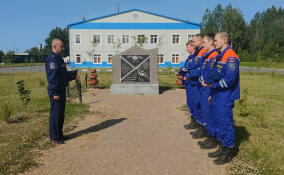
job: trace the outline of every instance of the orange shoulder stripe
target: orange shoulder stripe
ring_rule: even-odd
[[[207,60],[211,59],[212,57],[216,57],[218,54],[218,52],[216,51],[212,52],[207,58]]]
[[[227,59],[231,57],[235,57],[236,58],[239,60],[240,60],[238,56],[232,49],[233,48],[231,48],[227,50],[223,56],[221,60],[221,62],[227,62]]]
[[[197,55],[199,57],[203,56],[203,54],[207,52],[204,48],[202,48]]]

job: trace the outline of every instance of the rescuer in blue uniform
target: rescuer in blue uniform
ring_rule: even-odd
[[[180,68],[179,72],[176,72],[176,74],[181,75],[183,77],[182,82],[185,87],[189,84],[187,83],[189,82],[185,81],[184,77],[185,77],[188,71],[186,68],[188,64],[188,62],[192,59],[193,55],[191,54],[193,54],[195,50],[193,45],[193,41],[191,40],[187,42],[186,45],[186,51],[190,54],[186,60],[185,61],[184,66]]]
[[[184,86],[186,90],[186,99],[190,115],[192,115],[192,111],[193,112],[191,107],[190,104],[189,89],[188,91],[189,85],[189,81],[186,80],[186,74],[187,74],[189,70],[188,69],[187,70],[188,66],[189,63],[191,59],[192,61],[194,50],[195,52],[195,49],[193,45],[193,41],[191,40],[186,43],[186,51],[190,54],[186,60],[184,66],[179,69],[181,70],[177,73],[179,74],[183,76],[183,77],[182,81]],[[189,125],[184,125],[185,128],[188,129],[186,128],[190,125],[188,124]],[[193,120],[193,118],[190,119]]]
[[[215,74],[220,74],[220,79],[216,79],[210,84],[205,84],[203,85],[211,87],[211,97],[210,99],[212,103],[212,114],[216,116],[218,127],[217,140],[221,142],[221,144],[218,150],[214,152],[208,154],[208,156],[214,158],[218,158],[213,162],[218,165],[227,163],[232,160],[235,155],[235,137],[233,119],[233,113],[234,101],[240,98],[239,70],[239,58],[229,45],[231,41],[228,32],[218,32],[216,35],[214,40],[215,48],[220,50],[221,54],[220,52],[215,60],[217,61],[212,70]]]
[[[212,117],[211,105],[208,101],[208,99],[210,95],[210,87],[205,87],[201,86],[200,89],[200,106],[201,110],[200,114],[202,119],[203,119],[207,135],[206,134],[207,138],[204,142],[198,142],[201,146],[201,148],[213,148],[217,146],[217,143],[214,138],[216,136],[215,129],[216,125],[213,125],[212,120],[213,115]],[[210,64],[208,64],[209,60],[216,57],[218,53],[214,46],[214,34],[206,34],[203,40],[204,49],[208,51],[208,52],[203,55],[199,60],[199,62],[201,74],[199,78],[199,82],[201,83],[203,79],[207,77],[207,75],[210,70]],[[195,138],[200,138],[204,136],[202,135],[197,135],[199,136],[195,136]]]
[[[50,100],[50,107],[51,105],[50,114],[50,123],[49,132],[51,141],[58,144],[63,144],[66,138],[63,134],[62,129],[63,131],[64,117],[65,112],[66,94],[66,90],[65,88],[71,80],[80,78],[75,71],[67,71],[65,62],[60,55],[64,50],[64,46],[62,41],[58,39],[54,39],[52,42],[52,51],[45,61],[45,66],[46,74],[48,82],[48,93]]]
[[[196,111],[195,106],[197,106],[193,104],[196,102],[195,97],[192,93],[195,89],[192,88],[191,84],[189,77],[189,72],[193,69],[197,68],[198,64],[194,61],[194,59],[197,55],[199,52],[195,50],[195,47],[192,40],[191,41],[191,45],[193,48],[193,54],[189,56],[183,69],[185,69],[183,80],[184,84],[185,84],[187,97],[187,102],[190,112],[191,117],[191,121],[189,124],[185,125],[184,126],[185,129],[196,129],[198,126],[198,124],[194,116],[196,114],[195,109]]]
[[[189,86],[188,90],[190,103],[191,103],[192,111],[192,118],[194,118],[193,123],[187,128],[190,129],[198,129],[194,132],[190,132],[193,136],[193,138],[201,138],[206,136],[204,125],[204,121],[200,114],[200,90],[199,92],[200,86],[199,79],[200,73],[200,69],[199,60],[206,51],[203,47],[202,45],[203,43],[203,39],[202,35],[198,34],[193,37],[193,46],[194,44],[196,50],[194,54],[193,53],[194,58],[189,62],[188,67],[189,72],[188,72],[186,77],[189,82]]]

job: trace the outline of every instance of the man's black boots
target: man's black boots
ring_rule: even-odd
[[[200,128],[202,125],[198,123],[197,124],[197,129],[195,131],[191,131],[190,134],[193,135],[198,134],[196,133],[200,132],[201,128]]]
[[[184,128],[187,129],[196,129],[198,127],[198,123],[196,122],[195,118],[191,117],[191,121],[188,125],[184,125]]]
[[[210,140],[210,136],[207,136],[205,140],[202,141],[198,141],[198,145],[205,144]]]
[[[205,138],[207,135],[205,127],[202,125],[197,129],[196,133],[193,134],[192,138],[195,139]]]
[[[208,137],[208,142],[206,142],[202,144],[200,144],[200,148],[203,149],[209,149],[216,148],[218,144],[218,142],[215,137],[211,136]]]
[[[208,157],[212,158],[216,158],[221,155],[222,155],[223,149],[223,145],[221,144],[219,144],[219,147],[216,151],[208,153]]]
[[[235,153],[234,148],[227,147],[223,147],[222,152],[222,154],[221,155],[217,157],[217,159],[213,161],[214,163],[214,164],[218,165],[222,165],[227,163],[231,161],[235,155]]]

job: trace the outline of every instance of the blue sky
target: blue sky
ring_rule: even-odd
[[[11,49],[20,52],[35,46],[39,43],[45,44],[45,40],[48,36],[49,32],[57,26],[64,28],[71,23],[77,22],[82,20],[83,16],[87,19],[115,13],[117,3],[120,3],[120,11],[123,11],[135,8],[144,10],[168,16],[200,23],[206,8],[214,9],[219,2],[224,7],[231,3],[233,7],[238,7],[242,12],[246,21],[249,22],[257,11],[261,11],[265,10],[273,5],[275,6],[284,8],[284,0],[236,0],[232,1],[226,0],[166,0],[86,0],[1,0],[0,7],[0,50],[7,51]]]

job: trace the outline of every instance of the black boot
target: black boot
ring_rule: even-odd
[[[214,163],[214,164],[218,165],[222,165],[228,163],[232,160],[235,155],[234,152],[235,154],[234,148],[227,147],[223,147],[223,150],[221,155],[220,156],[219,155],[217,159],[213,161]]]
[[[191,135],[195,135],[200,132],[201,132],[202,128],[202,125],[198,123],[197,124],[197,129],[195,131],[191,131],[190,133]]]
[[[219,146],[218,150],[217,150],[213,152],[208,153],[208,157],[212,158],[216,158],[221,155],[222,155],[223,149],[223,145],[221,144],[219,144]]]
[[[198,141],[198,145],[206,144],[210,139],[211,136],[207,136],[209,137],[206,137],[206,139],[202,141]]]
[[[203,144],[200,145],[200,148],[203,149],[209,149],[216,148],[218,144],[218,143],[215,137],[211,136],[209,136],[209,141],[207,143]]]
[[[187,129],[196,129],[198,127],[198,123],[196,121],[193,117],[191,117],[191,121],[188,125],[184,125],[184,128]]]
[[[193,135],[192,138],[195,139],[205,138],[207,135],[206,130],[204,126],[199,127],[201,128],[199,132]]]

